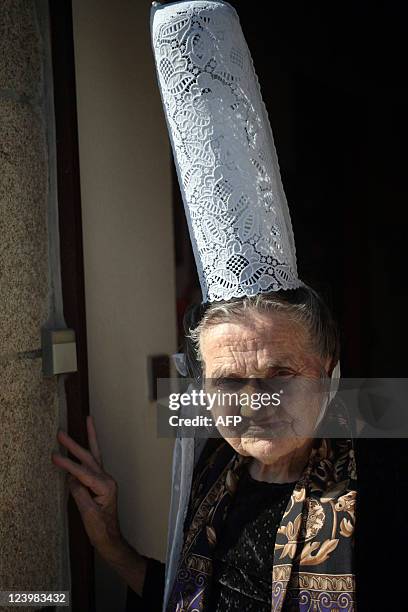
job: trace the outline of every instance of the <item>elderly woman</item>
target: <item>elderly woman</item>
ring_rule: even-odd
[[[89,452],[61,432],[57,438],[81,463],[55,454],[54,462],[69,472],[71,491],[81,512],[88,535],[101,556],[117,570],[130,587],[129,610],[202,611],[305,611],[354,610],[355,598],[353,548],[356,502],[354,453],[350,439],[327,440],[318,431],[332,394],[325,383],[338,377],[339,349],[335,325],[324,301],[298,278],[293,234],[271,132],[250,55],[235,10],[223,0],[187,0],[162,6],[155,2],[152,14],[152,39],[158,78],[204,299],[186,318],[186,351],[188,371],[208,393],[236,393],[236,401],[226,409],[242,420],[233,428],[217,418],[225,413],[225,405],[217,400],[212,409],[221,437],[204,441],[178,437],[175,447],[168,551],[166,567],[137,553],[124,539],[117,520],[117,484],[103,469],[92,419],[89,423]],[[255,411],[243,401],[265,391],[279,401]]]
[[[187,353],[190,371],[198,380],[203,373],[206,388],[234,389],[240,394],[271,386],[302,389],[298,398],[296,390],[267,416],[261,410],[245,417],[245,427],[234,437],[208,440],[196,464],[183,530],[183,545],[166,602],[166,610],[251,610],[259,612],[274,610],[309,610],[353,609],[354,589],[352,547],[355,504],[355,469],[352,449],[348,440],[327,440],[309,437],[320,419],[321,402],[313,400],[314,393],[305,393],[305,382],[313,389],[317,381],[329,377],[338,359],[338,343],[336,329],[326,305],[313,290],[305,286],[297,290],[279,292],[202,306],[189,312],[187,322],[199,317],[188,335]],[[120,531],[117,513],[117,488],[113,479],[103,469],[93,424],[89,419],[89,451],[80,447],[62,431],[58,440],[81,461],[81,465],[56,454],[53,461],[70,473],[70,488],[81,512],[88,535],[101,556],[118,571],[130,587],[128,609],[162,610],[165,568],[156,561],[142,557],[126,542]]]

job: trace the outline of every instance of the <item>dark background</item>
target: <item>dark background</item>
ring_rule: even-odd
[[[408,200],[407,169],[407,29],[403,3],[329,2],[308,2],[231,0],[231,4],[236,8],[252,55],[271,123],[294,230],[300,278],[323,292],[333,309],[339,322],[342,339],[342,375],[357,377],[403,377],[407,375],[406,358],[407,337],[406,314],[408,303],[405,263],[405,244],[407,240],[405,210]],[[179,322],[187,303],[201,298],[181,201],[175,176],[175,232],[177,244]]]
[[[407,321],[406,246],[408,241],[405,210],[408,202],[407,172],[407,23],[403,2],[307,2],[230,0],[238,13],[252,55],[270,118],[294,230],[300,278],[322,292],[333,309],[340,326],[342,375],[349,377],[407,377]],[[356,571],[360,611],[404,610],[408,539],[406,526],[408,494],[408,444],[406,440],[359,440],[355,444],[359,485],[358,509],[356,527]],[[174,177],[174,208],[180,341],[182,315],[188,303],[201,297],[177,182]]]

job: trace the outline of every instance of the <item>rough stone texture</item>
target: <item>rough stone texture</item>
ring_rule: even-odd
[[[44,130],[41,120],[29,105],[7,100],[0,100],[0,292],[2,297],[0,316],[0,354],[38,349],[40,345],[40,331],[47,318],[48,301],[47,224],[47,172]]]
[[[34,13],[34,2],[27,0],[1,0],[0,15],[0,89],[12,90],[17,94],[31,97],[38,95],[41,79],[41,46]]]
[[[55,444],[58,415],[57,383],[55,379],[45,379],[41,373],[41,359],[19,359],[0,366],[0,463],[1,467],[0,490],[0,584],[2,590],[26,588],[32,590],[54,590],[58,588],[58,552],[61,548],[60,522],[57,492],[61,487],[60,475],[49,459]]]
[[[15,358],[9,356],[41,348],[41,329],[48,317],[50,287],[47,221],[48,211],[48,156],[46,138],[46,119],[41,116],[40,97],[42,89],[42,43],[37,26],[34,0],[0,0],[0,349],[0,590],[54,590],[62,588],[61,579],[67,586],[68,578],[61,578],[65,545],[60,495],[64,489],[63,477],[51,463],[51,451],[56,446],[55,437],[59,416],[59,408],[57,380],[43,378],[41,359]],[[14,609],[0,606],[0,611]],[[34,608],[20,608],[28,612]]]

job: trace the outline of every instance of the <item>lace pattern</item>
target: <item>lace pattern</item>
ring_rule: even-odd
[[[298,287],[302,284],[297,277],[295,246],[288,208],[280,177],[279,168],[271,129],[250,54],[243,35],[235,9],[225,2],[206,0],[194,0],[153,7],[152,16],[152,39],[159,83],[203,295],[203,301],[228,300],[235,297]]]

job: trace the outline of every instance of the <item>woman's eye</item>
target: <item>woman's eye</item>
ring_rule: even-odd
[[[245,381],[243,379],[235,378],[221,378],[216,380],[216,386],[220,388],[238,388],[243,385]]]
[[[294,372],[291,371],[286,369],[281,369],[276,372],[275,376],[282,378],[286,378],[289,377],[294,376]]]
[[[280,369],[275,371],[269,378],[264,379],[260,381],[260,386],[264,389],[275,390],[276,386],[284,384],[289,382],[295,375],[293,371],[286,369]]]

